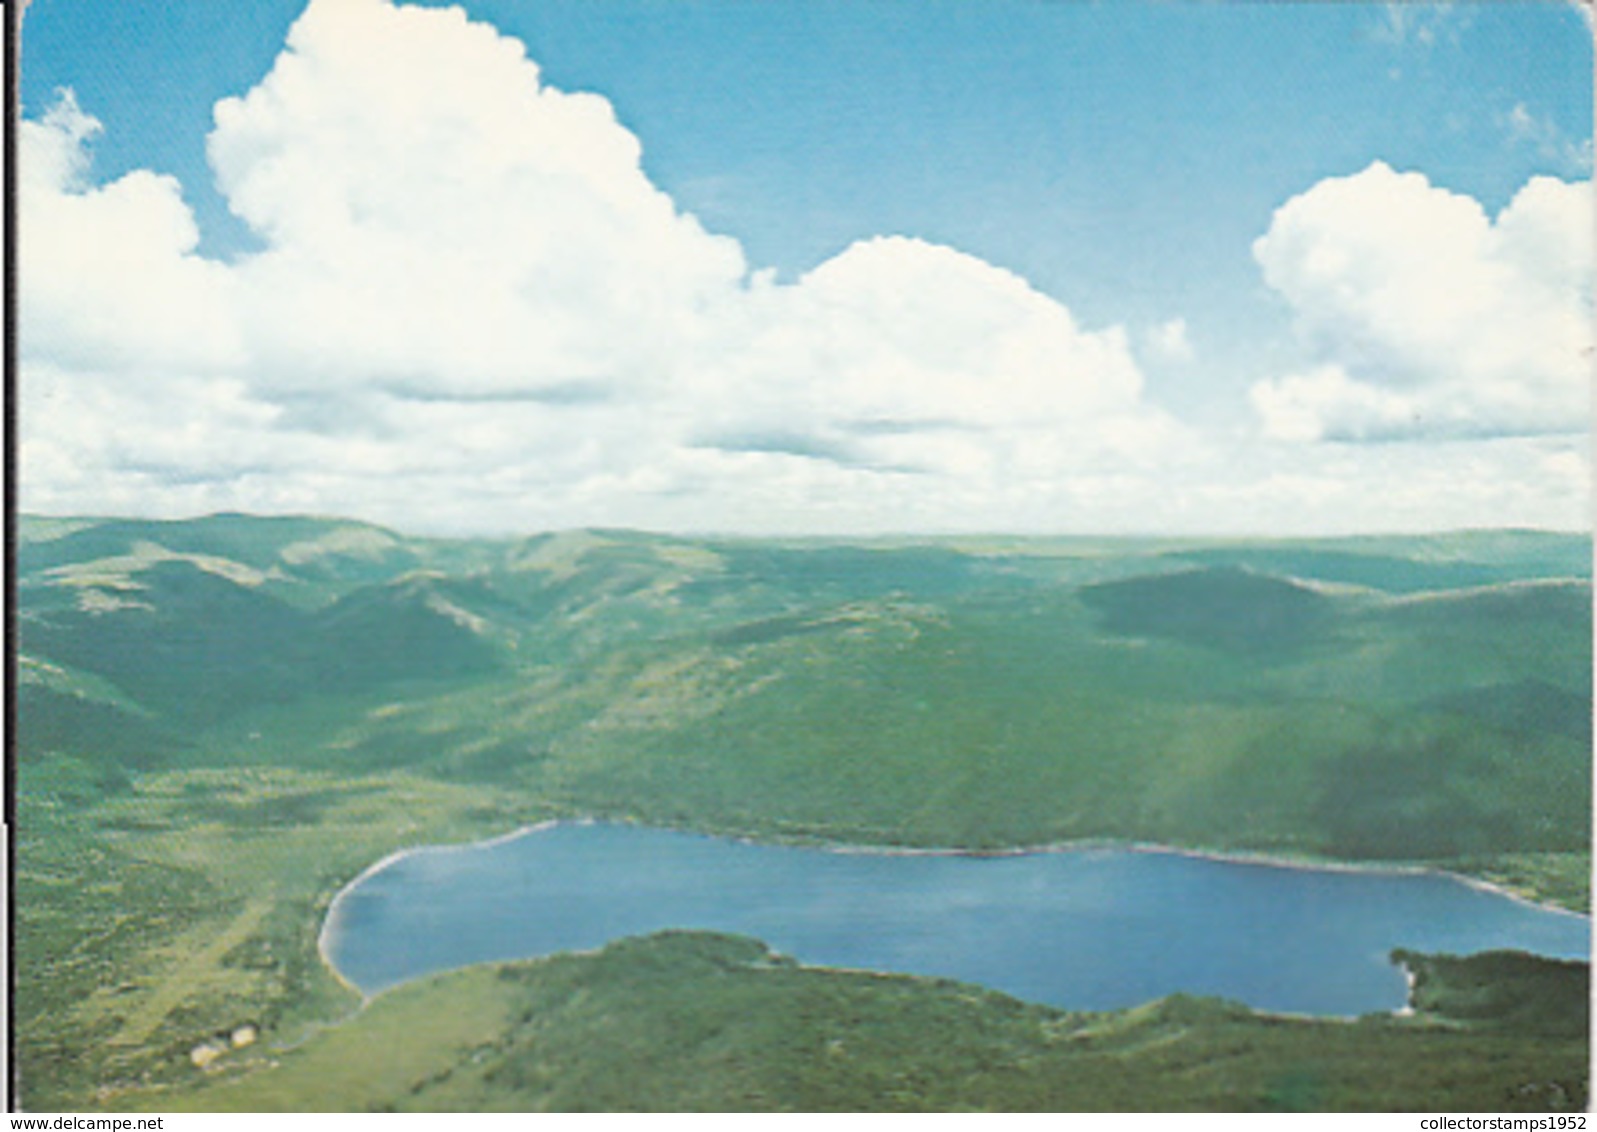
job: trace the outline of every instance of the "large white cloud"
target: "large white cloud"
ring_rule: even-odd
[[[194,255],[199,235],[176,180],[140,170],[101,187],[88,184],[88,143],[101,128],[67,92],[42,120],[21,122],[18,137],[18,197],[23,229],[18,241],[20,337],[29,357],[88,366],[154,364],[198,368],[234,364],[240,357],[232,320],[230,275],[221,266]]]
[[[156,511],[196,504],[357,512],[422,526],[461,525],[469,498],[505,526],[634,521],[686,499],[702,510],[696,525],[744,524],[750,499],[765,525],[823,525],[846,495],[859,525],[915,513],[932,525],[973,521],[999,482],[1058,496],[1060,480],[1181,443],[1181,429],[1141,401],[1141,379],[1120,329],[1089,330],[1019,277],[957,251],[906,238],[863,240],[789,286],[749,272],[737,241],[705,232],[642,173],[640,144],[599,96],[550,89],[518,43],[456,11],[397,7],[385,0],[314,0],[269,74],[247,95],[218,103],[208,151],[227,203],[261,238],[263,249],[225,264],[196,256],[197,233],[175,180],[140,171],[103,188],[90,183],[87,144],[99,126],[68,100],[25,129],[24,503],[90,512],[140,497]]]
[[[1259,384],[1251,395],[1269,433],[1286,439],[1388,439],[1405,436],[1523,435],[1583,431],[1588,427],[1593,233],[1591,185],[1536,177],[1493,220],[1475,200],[1434,186],[1424,177],[1376,163],[1357,175],[1325,180],[1283,205],[1253,249],[1267,282],[1289,302],[1303,337],[1321,360],[1313,369]]]
[[[313,0],[268,76],[244,96],[218,103],[208,152],[227,203],[260,237],[261,249],[225,263],[198,255],[196,226],[175,180],[142,170],[101,186],[90,175],[95,122],[68,97],[21,131],[21,503],[40,512],[185,514],[222,509],[342,513],[439,533],[605,524],[745,531],[1299,529],[1584,521],[1584,445],[1571,441],[1499,441],[1468,476],[1427,474],[1432,454],[1395,451],[1378,471],[1403,466],[1410,497],[1376,496],[1366,465],[1318,454],[1283,472],[1276,455],[1200,436],[1151,404],[1123,329],[1087,326],[1020,276],[950,248],[907,237],[865,238],[790,284],[750,269],[736,240],[707,232],[643,174],[640,145],[601,97],[550,89],[519,44],[453,10],[397,7],[388,0]],[[1255,391],[1290,431],[1314,434],[1349,408],[1398,421],[1446,384],[1432,374],[1461,321],[1443,310],[1428,337],[1389,331],[1365,293],[1381,284],[1325,269],[1314,238],[1356,260],[1363,246],[1308,196],[1282,210],[1260,257],[1312,336],[1359,327],[1362,355],[1329,355],[1321,369]],[[1585,279],[1586,263],[1567,254],[1568,194],[1538,181],[1487,231],[1492,266],[1479,310],[1496,310],[1499,272],[1542,289],[1521,300],[1531,314]],[[1469,325],[1474,348],[1508,351],[1466,373],[1480,411],[1505,412],[1513,367],[1521,386],[1568,398],[1559,344],[1514,342]],[[1424,273],[1405,252],[1381,262],[1405,279]],[[1408,360],[1375,379],[1364,359]]]
[[[317,392],[332,383],[384,384],[428,394],[564,394],[660,379],[709,307],[727,298],[746,270],[736,242],[709,235],[643,175],[639,141],[617,123],[605,99],[547,88],[519,43],[452,10],[394,7],[382,0],[319,0],[299,19],[271,73],[247,96],[218,103],[208,150],[229,205],[267,241],[267,250],[238,267],[254,376],[265,388]]]
[[[901,236],[859,242],[787,287],[759,283],[751,289],[743,322],[695,369],[709,407],[696,422],[698,445],[729,451],[785,452],[881,470],[983,477],[1061,474],[1145,455],[1160,441],[1175,443],[1179,427],[1141,401],[1142,379],[1120,328],[1084,331],[1065,308],[1011,273],[949,248]]]

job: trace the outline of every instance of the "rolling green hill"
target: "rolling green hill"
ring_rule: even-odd
[[[1420,862],[1470,873],[1578,908],[1588,907],[1592,608],[1589,539],[1518,531],[1295,543],[981,538],[858,542],[689,538],[619,531],[576,531],[502,540],[420,540],[357,522],[229,515],[186,521],[22,519],[18,544],[17,1037],[25,1104],[75,1107],[103,1088],[146,1090],[193,1077],[186,1053],[206,1035],[245,1019],[280,1039],[350,1008],[349,996],[318,963],[313,940],[327,899],[361,868],[401,846],[490,835],[551,816],[592,815],[781,839],[997,848],[1093,837],[1300,857]]]
[[[1097,1014],[1060,1012],[952,981],[808,969],[741,937],[669,933],[612,944],[596,954],[486,967],[428,979],[383,995],[356,1020],[270,1061],[250,1050],[231,1055],[209,1076],[143,1099],[164,1110],[591,1111],[1272,1111],[1358,1109],[1397,1111],[1579,1111],[1586,1100],[1585,967],[1502,953],[1468,960],[1404,955],[1424,976],[1415,1016],[1323,1021],[1265,1016],[1219,1000],[1176,996],[1131,1010]],[[1505,1013],[1478,987],[1528,993],[1544,1010]]]

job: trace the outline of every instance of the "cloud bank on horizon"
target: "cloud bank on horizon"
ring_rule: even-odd
[[[1017,273],[930,239],[892,233],[862,239],[787,282],[750,261],[738,239],[709,231],[644,173],[642,144],[601,95],[554,89],[520,43],[458,10],[397,6],[387,0],[311,0],[266,78],[216,106],[207,151],[219,190],[261,246],[228,259],[207,257],[178,180],[143,169],[97,182],[91,152],[100,124],[68,93],[19,128],[20,504],[44,513],[185,515],[217,510],[346,514],[418,531],[493,532],[594,525],[765,533],[1024,531],[1307,533],[1476,526],[1587,526],[1593,246],[1591,182],[1535,176],[1499,211],[1379,161],[1311,185],[1280,205],[1251,252],[1291,324],[1301,366],[1256,376],[1232,427],[1188,421],[1151,391],[1149,366],[1174,373],[1203,356],[1206,334],[1180,316],[1150,326],[1090,325]]]

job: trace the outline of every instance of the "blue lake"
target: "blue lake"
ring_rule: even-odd
[[[1459,954],[1509,947],[1562,958],[1588,958],[1591,940],[1589,918],[1529,905],[1439,874],[1292,868],[1125,849],[1075,849],[993,857],[847,852],[753,844],[685,833],[606,824],[561,824],[478,845],[424,849],[397,857],[357,879],[335,902],[323,931],[324,954],[342,975],[367,994],[433,972],[484,962],[593,949],[618,938],[675,927],[751,935],[807,964],[951,977],[1060,1007],[1097,1010],[1131,1006],[1178,991],[1231,998],[1265,1010],[1333,1016],[1395,1010],[1405,1003],[1404,976],[1387,961],[1392,948]]]

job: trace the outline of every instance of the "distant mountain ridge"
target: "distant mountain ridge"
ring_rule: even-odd
[[[1005,538],[988,550],[968,539],[885,542],[683,538],[634,532],[579,531],[497,540],[413,539],[363,522],[222,515],[187,521],[59,521],[42,536],[25,528],[17,559],[21,653],[83,679],[23,682],[23,753],[49,735],[96,734],[109,714],[141,712],[140,728],[182,733],[303,701],[402,696],[431,746],[398,737],[395,724],[364,727],[354,746],[377,760],[386,741],[404,766],[461,767],[526,786],[529,773],[607,813],[699,814],[720,825],[777,813],[810,829],[978,844],[1124,834],[1201,842],[1223,831],[1263,846],[1376,855],[1462,852],[1474,843],[1448,809],[1548,847],[1581,839],[1532,828],[1526,811],[1486,798],[1503,759],[1538,753],[1512,780],[1541,782],[1576,832],[1586,757],[1576,720],[1590,697],[1590,539],[1528,532],[1467,532],[1414,538],[1213,543]],[[1339,817],[1348,803],[1336,773],[1379,774],[1422,775],[1403,836],[1368,841],[1369,821]],[[432,699],[463,696],[480,706],[447,728],[421,722]],[[515,765],[524,730],[558,755]],[[1258,781],[1291,779],[1323,768],[1263,805]],[[1444,771],[1416,771],[1436,742],[1453,752]],[[524,702],[529,679],[560,689],[547,703]],[[999,788],[972,774],[989,762],[1010,783]]]

